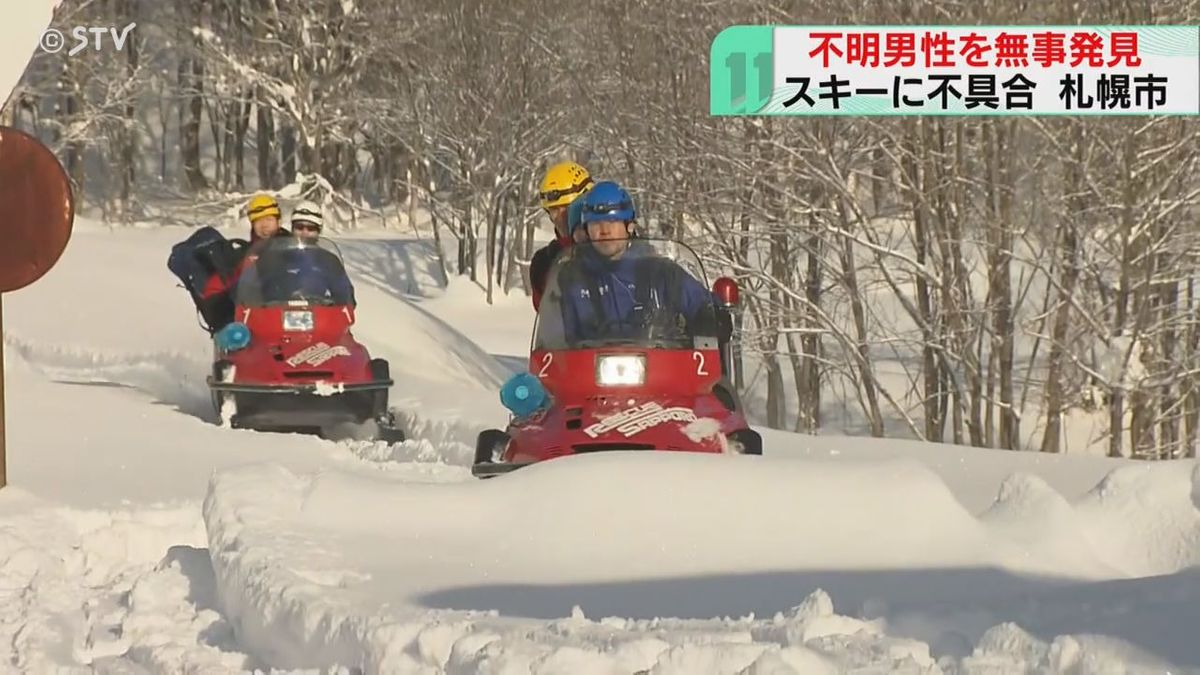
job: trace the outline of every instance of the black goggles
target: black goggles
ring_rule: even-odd
[[[595,214],[606,214],[632,210],[633,206],[631,201],[622,201],[617,203],[597,204],[592,205],[584,204],[584,212]]]
[[[256,215],[271,210],[278,210],[278,205],[273,203],[256,207],[248,211],[248,215]]]
[[[567,188],[563,189],[540,192],[539,195],[542,201],[556,201],[562,197],[581,192],[585,188],[593,183],[592,178],[588,178],[583,181]]]

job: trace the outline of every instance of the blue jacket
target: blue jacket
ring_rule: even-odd
[[[568,262],[560,272],[560,286],[563,290],[562,302],[564,338],[569,346],[580,340],[602,339],[644,338],[651,319],[662,330],[662,322],[680,316],[690,325],[702,309],[713,306],[713,294],[675,262],[658,255],[647,244],[633,240],[628,250],[616,261],[606,259],[590,247],[579,247],[577,258]]]
[[[356,306],[353,287],[340,261],[330,251],[311,247],[310,249],[288,249],[259,259],[254,266],[247,271],[247,278],[253,278],[263,301],[270,303],[283,302],[293,298],[296,294],[308,298],[324,298],[333,304]]]

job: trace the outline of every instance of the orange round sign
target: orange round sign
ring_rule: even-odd
[[[14,291],[30,284],[42,277],[58,261],[71,236],[74,216],[73,196],[67,175],[55,155],[37,139],[19,130],[0,126],[0,292]]]

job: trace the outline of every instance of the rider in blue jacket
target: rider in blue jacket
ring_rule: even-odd
[[[356,306],[353,287],[341,262],[336,255],[318,245],[318,240],[323,227],[323,214],[319,205],[314,202],[305,200],[298,204],[293,210],[291,218],[292,230],[296,237],[316,250],[309,249],[309,254],[298,260],[298,270],[299,280],[302,288],[318,297],[325,292],[336,304],[348,304]]]
[[[568,345],[591,339],[646,339],[656,332],[666,338],[686,336],[701,310],[712,307],[712,293],[676,263],[661,256],[648,244],[635,238],[636,212],[631,196],[615,182],[599,182],[583,199],[581,227],[585,228],[590,245],[580,247],[574,258],[566,263],[559,274],[559,286],[562,290],[564,336]]]

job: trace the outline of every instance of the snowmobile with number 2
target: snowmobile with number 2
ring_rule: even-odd
[[[536,320],[528,370],[509,381],[501,392],[501,400],[513,414],[506,429],[489,429],[478,435],[472,474],[487,479],[538,462],[585,453],[605,451],[673,451],[762,455],[761,436],[750,428],[729,377],[732,369],[732,313],[738,302],[737,284],[724,276],[716,281],[703,306],[686,320],[670,302],[652,301],[640,307],[638,326],[607,331],[584,341],[570,338],[566,325],[570,309],[563,295],[572,264],[593,252],[586,243],[575,245],[557,259],[548,276],[546,290]],[[639,244],[653,248],[653,254],[704,285],[703,269],[693,251],[679,242],[641,239]]]

